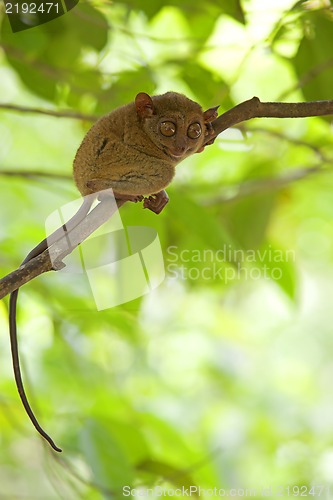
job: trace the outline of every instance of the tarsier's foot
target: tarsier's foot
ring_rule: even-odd
[[[143,207],[148,209],[157,214],[159,214],[163,209],[169,201],[169,198],[166,192],[166,191],[163,190],[144,199],[144,202]]]

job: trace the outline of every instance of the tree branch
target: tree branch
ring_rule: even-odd
[[[67,238],[64,237],[53,244],[45,251],[0,280],[0,299],[33,279],[39,275],[54,269],[56,263],[58,265],[56,270],[58,270],[64,267],[62,260],[68,255],[81,243],[93,233],[113,215],[117,209],[117,205],[113,196],[109,196],[102,199],[98,205],[87,215],[83,221],[70,232],[70,246]],[[118,208],[125,202],[118,201]],[[52,256],[52,261],[50,258],[50,253]]]
[[[243,102],[218,117],[212,124],[216,136],[225,130],[239,123],[255,118],[295,118],[330,115],[333,115],[333,100],[295,103],[273,102],[261,102],[257,96],[251,99]]]
[[[74,111],[60,111],[50,110],[39,108],[31,108],[29,107],[4,103],[0,103],[0,109],[1,109],[23,113],[31,113],[47,115],[60,118],[67,118],[76,119],[94,122],[99,118],[98,116],[79,113]]]
[[[0,280],[0,299],[39,275],[54,268],[49,257],[49,252],[52,252],[52,256],[56,256],[59,263],[92,233],[112,216],[117,207],[112,197],[107,197],[102,200],[96,208],[91,211],[81,223],[70,232],[71,245],[69,248],[66,238],[62,238],[41,254]],[[285,118],[293,118],[329,115],[333,114],[333,100],[296,103],[268,102],[261,102],[258,97],[254,97],[238,105],[223,114],[212,123],[215,137],[228,128],[247,120],[264,117]],[[16,106],[0,104],[0,108],[18,111],[48,114],[52,116],[84,119],[94,121],[98,117],[69,112],[59,112]],[[276,187],[303,177],[319,170],[319,165],[305,171],[290,173],[288,178],[277,180],[264,180],[264,185],[269,188]],[[219,201],[227,201],[224,199],[219,197]],[[120,202],[117,206],[121,206],[124,202]],[[213,139],[209,136],[207,142]]]

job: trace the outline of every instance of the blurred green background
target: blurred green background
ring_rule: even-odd
[[[250,488],[255,498],[265,498],[262,489],[272,486],[272,497],[283,496],[302,496],[330,498],[329,487],[333,488],[333,323],[332,126],[330,118],[301,119],[257,119],[223,133],[213,146],[183,162],[169,191],[170,203],[159,217],[130,203],[120,210],[125,225],[146,225],[157,229],[163,249],[167,276],[162,285],[145,297],[99,313],[93,307],[90,294],[73,275],[50,273],[31,282],[21,290],[18,315],[20,348],[27,392],[42,425],[65,451],[60,457],[42,442],[23,411],[13,379],[8,336],[8,298],[0,302],[0,499],[84,499],[123,498],[123,487],[142,488],[161,486],[167,490],[192,485],[208,488],[238,489],[232,497],[241,499]],[[79,196],[70,175],[76,149],[91,124],[89,116],[103,114],[134,99],[139,91],[155,94],[171,90],[185,93],[206,108],[219,104],[222,112],[254,95],[269,102],[333,99],[333,14],[329,0],[290,1],[236,0],[177,1],[126,0],[83,2],[64,16],[40,27],[13,34],[1,3],[0,80],[0,247],[1,277],[18,267],[25,255],[45,236],[44,221],[52,211]],[[24,112],[24,108],[79,112],[78,119]],[[5,104],[15,105],[17,110],[7,110]]]

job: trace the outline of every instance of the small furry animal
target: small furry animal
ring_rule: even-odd
[[[135,101],[117,109],[99,119],[86,134],[77,152],[74,162],[74,178],[80,192],[83,196],[94,192],[112,188],[116,199],[124,199],[128,201],[141,201],[144,195],[149,197],[144,200],[144,207],[159,213],[164,207],[168,199],[164,190],[173,179],[175,172],[175,166],[191,154],[201,151],[210,131],[209,123],[217,117],[217,107],[203,112],[200,105],[181,94],[169,92],[165,94],[152,97],[145,93],[139,93],[136,97]]]
[[[145,93],[139,93],[133,102],[121,107],[102,117],[93,125],[84,138],[75,156],[73,173],[76,184],[84,200],[79,210],[67,223],[37,245],[24,260],[22,265],[44,252],[52,244],[67,236],[86,217],[95,199],[102,196],[102,191],[112,188],[118,207],[127,201],[137,202],[143,200],[143,206],[158,214],[163,210],[169,199],[165,189],[173,179],[176,165],[192,154],[201,152],[207,144],[214,142],[214,133],[211,123],[217,116],[217,106],[204,112],[199,104],[178,93],[169,93],[152,97]],[[19,394],[24,407],[36,430],[47,440],[55,451],[62,451],[42,428],[35,417],[26,396],[21,375],[17,339],[16,310],[19,288],[11,293],[9,312],[10,336],[14,374]]]

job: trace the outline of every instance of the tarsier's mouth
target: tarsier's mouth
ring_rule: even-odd
[[[186,153],[179,154],[175,154],[170,152],[170,154],[169,152],[170,156],[179,159],[177,158],[181,158],[186,155],[184,154]]]
[[[172,159],[179,160],[185,157],[188,151],[185,151],[181,152],[177,151],[167,148],[164,149],[165,153]]]

